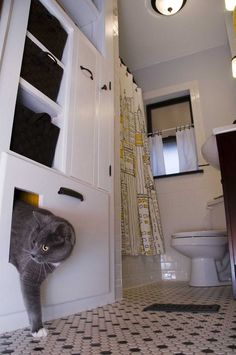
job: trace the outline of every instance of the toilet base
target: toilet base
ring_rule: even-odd
[[[220,281],[218,277],[217,271],[214,259],[200,258],[193,258],[191,261],[191,272],[189,286],[201,287],[222,286],[227,285],[231,285],[231,281],[228,280],[224,281]]]

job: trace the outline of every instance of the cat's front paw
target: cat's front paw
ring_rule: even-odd
[[[46,337],[48,335],[48,331],[44,328],[39,329],[37,332],[33,332],[32,335],[34,337],[38,337],[36,338],[42,337]]]

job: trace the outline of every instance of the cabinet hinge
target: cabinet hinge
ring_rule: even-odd
[[[109,166],[109,176],[113,175],[112,174],[112,168],[110,164]]]

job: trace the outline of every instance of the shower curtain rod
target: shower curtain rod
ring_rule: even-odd
[[[180,130],[192,127],[194,127],[194,124],[190,124],[188,125],[184,125],[171,128],[163,129],[164,130],[159,130],[155,132],[148,133],[148,136],[154,136],[159,134],[160,136],[163,132],[174,131]]]
[[[134,84],[138,87],[138,86],[135,80],[133,75],[127,66],[124,62],[121,57],[119,57],[121,62],[121,64],[123,64],[126,68],[127,74],[128,72],[131,76],[132,74],[132,79]]]

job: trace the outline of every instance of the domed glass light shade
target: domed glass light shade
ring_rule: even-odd
[[[225,0],[225,6],[227,11],[233,11],[236,5],[236,0]]]
[[[151,4],[153,9],[157,12],[163,15],[167,15],[168,16],[176,14],[185,4],[187,0],[151,0]]]

